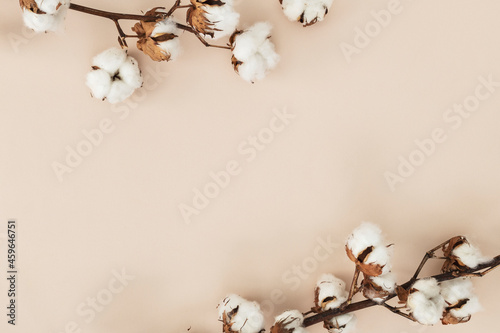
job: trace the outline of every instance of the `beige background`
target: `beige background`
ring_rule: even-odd
[[[499,254],[500,189],[500,91],[495,92],[455,129],[442,118],[449,108],[473,95],[482,75],[500,81],[499,1],[419,1],[401,0],[401,12],[348,63],[341,50],[340,43],[354,44],[355,30],[375,21],[369,12],[387,8],[389,1],[359,1],[337,0],[325,21],[307,29],[284,18],[277,0],[243,0],[238,3],[242,27],[263,19],[274,23],[273,40],[283,60],[265,80],[250,86],[233,73],[226,50],[206,49],[191,35],[183,36],[184,55],[177,62],[156,65],[132,47],[130,53],[139,60],[149,83],[130,100],[115,107],[91,98],[83,80],[93,56],[117,43],[113,22],[70,11],[64,35],[49,34],[33,36],[23,28],[17,1],[5,1],[0,16],[1,45],[0,180],[0,234],[5,232],[7,218],[17,218],[19,225],[20,270],[18,327],[8,327],[2,310],[1,332],[63,332],[73,321],[83,333],[130,333],[185,332],[221,332],[215,306],[226,293],[232,292],[268,304],[268,329],[274,315],[288,308],[308,309],[312,304],[314,283],[321,273],[330,272],[349,280],[354,269],[341,248],[349,232],[365,219],[382,225],[388,241],[396,244],[395,269],[401,283],[408,279],[425,251],[451,236],[465,233],[489,255]],[[380,308],[359,312],[358,332],[496,332],[500,292],[496,286],[500,271],[474,283],[484,308],[469,324],[453,327],[419,327]],[[178,210],[181,204],[191,204],[194,188],[201,189],[212,180],[208,174],[222,170],[232,159],[238,161],[242,171],[187,225]],[[60,183],[51,166],[55,162],[64,163],[67,146],[74,148],[86,138],[81,131],[96,129],[105,118],[113,123],[113,131]],[[444,129],[446,137],[414,172],[392,191],[384,177],[385,172],[397,172],[399,155],[408,158],[417,148],[415,141],[430,138],[435,127]],[[267,127],[275,110],[285,109],[296,117],[249,163],[237,147]],[[76,310],[90,298],[105,295],[115,269],[136,277],[88,323]],[[86,0],[80,3],[108,10],[136,13],[162,3],[151,1],[106,2]],[[6,281],[1,281],[0,303],[6,304]],[[268,300],[280,290],[286,298],[273,303]],[[5,243],[2,239],[1,269],[5,272]],[[329,254],[317,247],[330,239]],[[305,272],[300,278],[292,272],[295,265]],[[310,332],[324,332],[318,324]]]

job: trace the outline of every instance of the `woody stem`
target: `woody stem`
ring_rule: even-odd
[[[69,9],[81,12],[87,14],[106,18],[110,19],[114,21],[121,20],[138,20],[136,21],[145,20],[154,20],[158,17],[156,16],[137,15],[131,14],[125,14],[109,12],[96,9],[80,5],[74,3],[70,3]]]

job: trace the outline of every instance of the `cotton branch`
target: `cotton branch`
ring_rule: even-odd
[[[344,308],[333,309],[322,312],[306,318],[304,320],[304,327],[308,327],[340,315],[379,305],[383,305],[369,299],[350,304]],[[491,261],[487,263],[478,265],[476,268],[462,271],[453,271],[432,276],[430,276],[440,282],[451,280],[462,277],[482,277],[500,265],[500,255],[497,256]],[[410,288],[414,281],[413,277],[412,279],[400,286],[406,289]],[[386,301],[387,301],[397,296],[395,293],[387,297]]]
[[[117,28],[120,37],[119,42],[121,46],[126,45],[125,38],[137,38],[137,35],[128,35],[124,33],[119,23],[119,20],[150,21],[154,21],[164,19],[171,16],[177,9],[191,7],[191,5],[180,6],[181,0],[177,0],[167,13],[162,13],[158,12],[158,15],[145,15],[125,14],[105,11],[84,6],[72,3],[69,4],[69,9],[95,16],[107,18],[113,21]],[[222,46],[210,44],[204,39],[202,35],[192,28],[186,25],[176,23],[177,27],[182,30],[194,34],[204,46],[225,49],[232,49],[228,46]]]

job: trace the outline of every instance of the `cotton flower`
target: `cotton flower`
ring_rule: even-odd
[[[287,18],[292,21],[297,21],[303,24],[303,26],[309,26],[315,23],[323,20],[325,16],[328,12],[334,0],[280,0],[284,13]]]
[[[346,289],[346,285],[344,281],[330,274],[323,274],[318,281],[315,290],[315,308],[317,312],[325,311],[331,309],[337,308],[346,301],[348,297],[348,293]]]
[[[230,42],[233,54],[232,59],[234,70],[245,80],[252,83],[256,80],[263,79],[270,70],[276,67],[279,60],[279,56],[275,51],[274,45],[270,40],[271,24],[264,22],[256,23],[256,24],[244,31],[237,31],[231,35]]]
[[[407,306],[410,310],[411,314],[415,320],[424,325],[432,325],[439,322],[445,308],[445,303],[443,298],[440,293],[440,288],[436,279],[432,278],[419,280],[414,283],[410,290],[407,301]]]
[[[163,19],[161,15],[161,8],[154,8],[146,13],[146,16],[155,16],[159,19],[151,21],[141,21],[135,24],[132,29],[139,37],[137,44],[138,49],[142,51],[155,61],[165,61],[174,60],[180,55],[181,51],[179,36],[179,30],[175,22],[170,18]]]
[[[395,277],[393,273],[390,272],[386,274],[374,277],[372,276],[366,276],[362,282],[363,294],[366,298],[370,299],[379,303],[381,303],[386,300],[387,297],[395,292],[396,286],[396,282]]]
[[[303,326],[304,317],[300,311],[296,310],[289,310],[284,312],[275,318],[275,322],[271,329],[271,333],[307,333],[307,330]]]
[[[127,51],[116,48],[111,48],[94,57],[93,62],[92,71],[87,74],[86,83],[91,90],[92,95],[96,98],[104,100],[105,99],[114,104],[122,101],[129,97],[136,89],[142,87],[143,79],[137,61],[133,58],[127,55]]]
[[[349,333],[354,332],[355,327],[357,322],[357,318],[353,313],[348,313],[343,315],[337,316],[329,320],[324,322],[324,326],[328,331],[330,333]]]
[[[232,294],[224,298],[219,306],[219,318],[223,323],[223,328],[224,332],[254,333],[258,333],[264,330],[264,317],[262,312],[258,303],[249,301],[237,295]]]
[[[441,289],[441,295],[443,296],[446,306],[442,321],[443,324],[454,324],[463,323],[469,321],[471,317],[471,315],[481,310],[482,308],[477,297],[473,293],[473,289],[472,282],[467,279],[455,279],[440,283]]]
[[[353,232],[349,237],[346,244],[346,251],[348,256],[366,276],[377,276],[389,273],[392,267],[391,261],[392,255],[392,250],[390,246],[386,246],[383,242],[382,233],[379,227],[372,223],[364,222],[357,228]]]
[[[27,27],[37,32],[57,31],[61,29],[63,23],[71,0],[20,0],[20,5],[22,9],[23,13],[22,12],[24,22]]]
[[[216,39],[230,35],[234,32],[239,21],[240,15],[234,9],[233,0],[191,0],[191,5],[187,12],[187,20],[188,24],[201,34],[209,36],[214,39]]]
[[[491,261],[491,258],[484,257],[479,249],[469,243],[465,237],[458,236],[451,239],[448,243],[443,246],[443,252],[446,259],[445,263],[443,265],[442,271],[445,272],[456,270],[465,270],[470,268],[474,268],[481,264]]]

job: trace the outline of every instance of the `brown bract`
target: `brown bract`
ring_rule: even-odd
[[[20,5],[23,10],[26,9],[36,14],[46,14],[46,13],[38,8],[38,6],[34,0],[19,0]]]
[[[464,306],[466,305],[469,300],[470,299],[463,299],[454,304],[448,306],[443,313],[442,324],[446,325],[451,324],[456,324],[468,322],[471,318],[471,314],[465,317],[455,317],[451,312],[451,310],[456,309],[460,309]]]
[[[373,277],[381,275],[384,266],[378,264],[370,263],[365,263],[370,254],[374,250],[373,246],[367,248],[356,256],[352,253],[351,249],[346,245],[346,252],[350,260],[354,262],[363,274],[369,276],[373,276]]]
[[[235,44],[235,40],[237,36],[242,34],[245,31],[240,30],[236,30],[230,37],[229,39],[229,43],[231,47],[231,50],[234,50]],[[235,72],[238,73],[239,66],[242,64],[243,64],[243,62],[239,60],[233,55],[232,56],[231,61]]]
[[[457,236],[452,238],[449,242],[445,244],[442,248],[444,256],[446,259],[442,267],[442,272],[444,273],[452,271],[462,271],[470,268],[464,264],[458,257],[452,254],[453,250],[460,246],[464,244],[469,244],[466,238],[462,236]]]
[[[161,12],[157,11],[164,8],[161,7],[156,7],[147,12],[144,16],[154,16],[157,18],[152,21],[141,21],[135,24],[132,30],[138,35],[137,48],[150,57],[153,61],[170,61],[171,55],[159,46],[159,43],[174,39],[179,36],[172,33],[163,33],[152,35],[156,25],[160,21],[164,19]]]
[[[238,311],[239,307],[236,307],[236,308],[232,310],[228,313],[225,311],[224,311],[222,316],[223,326],[223,332],[226,333],[234,333],[234,332],[231,327],[232,327],[233,324],[231,320],[232,320],[232,318]]]
[[[223,6],[226,4],[224,2],[217,0],[191,0],[191,5],[188,10],[186,16],[186,20],[188,24],[201,34],[206,35],[213,37],[215,31],[220,31],[220,29],[215,28],[214,25],[215,22],[211,22],[206,16],[207,12],[206,10],[207,6]]]

